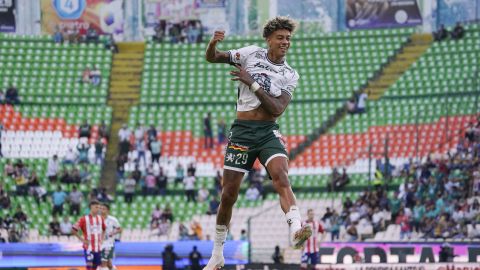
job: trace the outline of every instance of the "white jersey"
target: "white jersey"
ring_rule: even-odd
[[[118,222],[117,218],[114,217],[109,215],[105,220],[106,229],[105,232],[105,238],[102,244],[102,249],[110,248],[114,247],[115,239],[115,235],[111,235],[114,231],[121,227],[119,222]]]
[[[234,50],[229,50],[230,62],[233,64],[240,64],[264,90],[269,94],[275,97],[280,96],[284,91],[292,97],[295,88],[296,88],[299,77],[298,73],[285,62],[281,64],[272,63],[267,55],[267,49],[256,46],[249,46]],[[261,102],[248,88],[250,87],[240,81],[238,89],[237,111],[249,111],[255,109],[260,106]]]

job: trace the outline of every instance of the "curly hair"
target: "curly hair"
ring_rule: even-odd
[[[292,33],[294,32],[297,26],[297,22],[288,17],[279,16],[267,21],[268,22],[264,25],[263,32],[263,37],[265,38],[269,37],[272,33],[278,30],[287,30],[291,32]]]

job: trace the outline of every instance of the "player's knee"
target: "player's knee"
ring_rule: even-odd
[[[288,178],[288,174],[287,172],[283,170],[279,170],[279,171],[272,173],[271,172],[272,181],[274,186],[282,188],[289,187],[290,185]]]
[[[235,190],[229,189],[224,187],[223,191],[222,192],[221,203],[225,206],[233,206],[237,199],[238,195],[238,194]]]

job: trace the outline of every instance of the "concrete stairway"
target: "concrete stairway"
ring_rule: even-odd
[[[106,161],[102,174],[102,186],[107,188],[110,192],[114,192],[116,181],[116,159],[118,155],[118,132],[122,125],[128,121],[129,110],[133,106],[138,104],[139,100],[145,47],[145,43],[126,42],[126,43],[118,43],[119,53],[114,55],[113,60],[108,105],[112,107],[113,112],[110,141],[107,148]]]
[[[365,90],[369,95],[369,100],[377,100],[384,94],[387,89],[399,79],[401,75],[427,51],[433,41],[432,35],[428,34],[413,34],[410,41],[406,44],[404,46],[400,52],[396,54],[392,61],[384,67],[379,76],[369,82]]]

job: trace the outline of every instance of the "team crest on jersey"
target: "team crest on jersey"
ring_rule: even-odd
[[[237,52],[235,55],[235,60],[240,61],[240,55],[241,57],[240,53]]]
[[[262,88],[265,91],[270,94],[271,84],[271,80],[267,74],[263,73],[254,73],[256,74],[252,74],[252,77]]]
[[[257,51],[256,55],[255,53],[255,58],[260,59],[266,60],[264,59],[266,59],[265,55],[267,55],[262,51]]]

